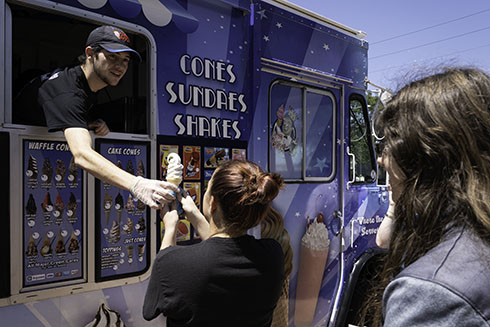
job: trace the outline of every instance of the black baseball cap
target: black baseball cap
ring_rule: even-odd
[[[134,54],[138,57],[139,61],[141,61],[141,57],[139,53],[130,47],[131,42],[129,38],[126,33],[122,30],[113,26],[105,25],[97,28],[92,31],[89,35],[85,46],[92,46],[99,45],[104,49],[109,52],[115,53],[120,52],[124,52],[128,51]]]

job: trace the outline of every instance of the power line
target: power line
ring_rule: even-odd
[[[395,36],[389,38],[374,42],[370,43],[372,45],[378,44],[384,42],[399,38],[406,36],[424,31],[430,29],[444,25],[470,17],[486,12],[490,11],[490,9],[486,9],[475,13],[464,16],[454,19],[440,23],[427,27],[417,30],[409,32]]]
[[[457,51],[444,55],[440,56],[423,59],[418,60],[420,61],[425,61],[432,60],[445,57],[451,56],[457,54],[466,52],[482,48],[490,46],[490,43],[481,46],[475,47],[468,49]],[[370,72],[370,74],[381,72],[388,70],[389,70],[400,67],[406,66],[408,64],[405,64],[401,65],[391,66],[389,67],[377,70]]]
[[[396,51],[372,57],[369,59],[372,60],[403,52],[423,47],[439,43],[446,41],[464,36],[475,33],[485,30],[490,29],[490,25],[489,27],[487,27],[472,31],[461,34],[454,36],[438,40],[430,42],[420,45],[408,48],[403,49]]]

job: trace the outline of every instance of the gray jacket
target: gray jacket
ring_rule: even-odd
[[[384,326],[388,327],[405,326],[415,327],[424,326],[435,326],[454,327],[490,326],[490,247],[473,234],[467,230],[461,230],[453,233],[437,246],[405,269],[388,285],[383,296],[383,308]]]

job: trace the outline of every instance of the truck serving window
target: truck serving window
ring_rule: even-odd
[[[36,120],[30,120],[30,111],[35,115],[41,109],[35,101],[35,96],[28,97],[31,91],[25,92],[26,88],[37,88],[32,84],[39,75],[79,64],[78,57],[84,53],[86,39],[91,31],[99,26],[67,15],[56,14],[12,4],[9,4],[12,21],[12,33],[11,37],[12,47],[12,123],[23,125],[44,125]],[[132,60],[125,75],[117,87],[107,87],[98,92],[97,105],[92,109],[94,118],[101,118],[106,122],[112,132],[143,134],[148,134],[148,112],[147,108],[148,78],[146,54],[147,43],[141,35],[133,34],[127,31],[133,47],[142,55],[143,61]],[[26,110],[28,114],[18,114]]]
[[[269,95],[269,127],[270,131],[269,154],[269,164],[270,170],[281,174],[286,180],[295,181],[328,181],[334,176],[335,122],[336,102],[333,94],[325,89],[314,88],[304,85],[287,81],[278,80],[271,84]]]
[[[367,183],[373,183],[376,179],[376,168],[374,160],[374,156],[367,109],[365,100],[362,96],[354,94],[349,98],[349,150],[350,166],[349,176],[351,182],[360,184]]]

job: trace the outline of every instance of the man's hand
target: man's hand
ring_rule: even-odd
[[[105,122],[101,119],[98,119],[94,121],[89,123],[88,126],[89,129],[94,131],[94,134],[97,136],[103,136],[107,135],[110,131],[108,127]]]
[[[138,176],[134,184],[131,189],[131,191],[136,198],[140,200],[147,205],[154,209],[160,209],[166,204],[175,200],[175,196],[171,192],[172,190],[176,194],[179,190],[177,186],[167,182],[156,180],[147,179],[140,176]]]

